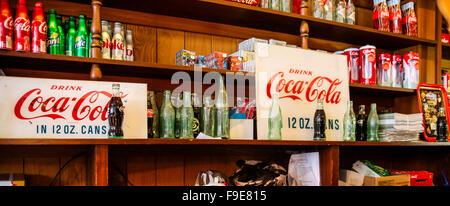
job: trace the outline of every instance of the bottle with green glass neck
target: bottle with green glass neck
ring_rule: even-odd
[[[355,141],[356,135],[356,117],[353,108],[353,103],[354,102],[350,101],[348,103],[346,112],[344,116],[344,123],[343,127],[344,131],[343,138],[344,141]]]
[[[85,15],[81,15],[80,14],[79,19],[77,34],[75,41],[75,56],[84,57],[86,57],[86,47],[87,31],[86,26]]]
[[[91,40],[92,36],[91,29],[92,19],[88,19],[88,23],[87,32],[88,33],[86,43],[86,57],[91,57],[91,48],[92,38]]]
[[[183,91],[183,104],[181,105],[180,114],[180,138],[194,138],[193,131],[194,114],[193,109],[191,102],[191,93],[187,91]]]
[[[47,49],[47,53],[50,54],[59,54],[60,48],[60,35],[56,19],[56,14],[54,9],[50,9],[49,12],[48,25],[47,40],[48,38]]]
[[[63,28],[62,22],[62,18],[61,16],[57,14],[56,17],[57,24],[58,26],[58,30],[60,38],[60,45],[59,54],[61,55],[65,55],[65,34]]]
[[[215,105],[213,109],[214,113],[214,120],[215,124],[214,133],[214,137],[219,137],[223,139],[229,139],[230,128],[229,111],[228,105],[227,102],[227,93],[224,85],[224,81],[222,77],[220,77],[219,82],[219,87],[215,97]]]
[[[367,141],[379,141],[378,131],[379,127],[379,119],[377,114],[376,103],[372,103],[371,105],[371,109],[369,115],[367,119]]]
[[[71,19],[66,19],[63,24],[63,28],[66,35],[69,29],[70,23],[69,24],[70,20]]]
[[[75,41],[77,34],[75,21],[75,17],[71,16],[69,17],[68,28],[66,38],[66,47],[65,45],[66,50],[65,54],[69,56],[74,56],[75,54]]]
[[[174,106],[175,108],[175,129],[174,134],[175,132],[175,138],[179,138],[180,137],[181,123],[181,103],[182,105],[181,97],[181,93],[180,93],[177,95],[172,97]]]
[[[278,93],[274,93],[272,96],[272,101],[271,106],[269,110],[268,123],[268,131],[269,129],[268,135],[268,139],[271,140],[281,140],[282,136],[281,132],[282,126],[282,116],[281,109],[278,103],[279,95]]]
[[[211,96],[205,96],[204,99],[203,106],[201,110],[200,121],[200,132],[209,136],[213,137],[214,135],[214,123],[213,106],[214,106]]]
[[[172,105],[171,100],[171,91],[167,90],[163,91],[162,104],[160,110],[159,117],[160,125],[159,123],[160,128],[159,132],[160,138],[175,138],[175,133],[174,135],[175,127],[175,111]]]

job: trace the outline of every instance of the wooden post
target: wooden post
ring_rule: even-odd
[[[309,31],[309,27],[307,22],[306,21],[302,21],[301,23],[300,30],[300,34],[302,42],[302,46],[300,46],[304,49],[308,49],[308,45]]]
[[[92,39],[91,48],[92,58],[102,58],[101,49],[102,45],[101,44],[101,24],[100,9],[102,5],[102,4],[101,0],[92,0],[93,15],[92,22],[91,30],[92,34]],[[102,73],[98,64],[93,64],[91,70],[90,74],[90,78],[94,80],[100,80],[102,77]]]
[[[108,166],[109,168],[108,159],[108,145],[94,145],[91,151],[89,170],[88,176],[89,176],[90,185],[93,186],[108,186]]]

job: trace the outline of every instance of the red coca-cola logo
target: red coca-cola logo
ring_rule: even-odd
[[[104,91],[90,91],[81,96],[80,98],[76,97],[55,97],[53,96],[45,97],[41,94],[43,90],[36,88],[25,93],[15,104],[14,113],[16,117],[23,120],[27,120],[47,117],[53,119],[61,119],[68,120],[70,115],[74,121],[80,121],[86,119],[93,121],[99,118],[103,121],[107,121],[107,112],[109,101],[102,106],[98,101],[102,95],[105,98],[111,98],[112,94]],[[61,90],[61,87],[59,88],[54,85],[51,89],[56,89]],[[77,91],[81,91],[80,87],[76,87],[72,87]],[[122,98],[126,97],[127,95],[120,94]],[[39,114],[33,115],[33,113],[41,113]]]
[[[102,40],[102,48],[110,48],[111,47],[111,43],[109,39],[105,38]]]
[[[11,16],[7,18],[6,18],[4,22],[5,28],[9,30],[12,30],[14,25],[12,17]]]
[[[124,43],[121,41],[119,41],[115,39],[113,43],[113,49],[115,49],[124,50]]]
[[[16,30],[29,32],[30,30],[30,26],[31,28],[30,22],[29,20],[22,17],[18,17],[15,21],[14,23],[15,27]]]
[[[268,98],[272,98],[272,92],[275,91],[280,93],[280,99],[287,98],[294,100],[313,102],[317,99],[325,98],[324,99],[326,103],[337,104],[341,101],[341,91],[337,88],[343,81],[337,78],[333,80],[327,77],[321,76],[314,77],[310,82],[306,81],[285,80],[284,76],[284,72],[279,72],[272,76],[267,84],[266,91]],[[278,82],[278,84],[274,84],[274,82]],[[283,92],[285,95],[281,95]]]

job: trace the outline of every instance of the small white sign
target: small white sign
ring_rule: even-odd
[[[31,78],[9,77],[0,76],[0,83],[0,134],[0,138],[108,138],[107,133],[109,129],[107,109],[112,93],[112,82],[65,80]],[[123,124],[124,138],[147,138],[147,118],[146,114],[147,104],[147,84],[119,83],[124,110],[124,120]]]

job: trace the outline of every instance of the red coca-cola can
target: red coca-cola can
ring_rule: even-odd
[[[360,83],[360,73],[361,69],[360,58],[360,54],[359,49],[355,48],[349,48],[345,50],[344,49],[344,53],[347,57],[349,74],[349,79],[350,83]]]
[[[377,84],[381,86],[392,86],[392,82],[391,65],[391,54],[387,53],[380,53],[379,55],[378,53],[377,70]]]
[[[13,19],[10,8],[8,0],[1,0],[0,7],[0,49],[3,49],[12,50],[13,40],[13,28],[14,26]]]
[[[392,64],[391,68],[392,78],[392,86],[395,87],[402,87],[403,77],[404,76],[403,71],[403,59],[402,55],[399,55],[396,54],[392,55]]]
[[[364,46],[359,49],[360,53],[361,72],[360,73],[360,83],[370,85],[375,85],[376,83],[376,46],[367,45],[365,46]]]
[[[31,49],[33,53],[46,53],[46,48],[47,30],[47,26],[46,22],[44,18],[43,9],[42,3],[38,2],[37,2],[33,10],[32,34]]]
[[[14,27],[15,41],[14,43],[15,47],[15,51],[25,51],[29,52],[30,50],[30,33],[31,25],[27,12],[26,5],[26,1],[24,0],[19,0],[17,7],[16,14],[16,18],[14,22]]]

